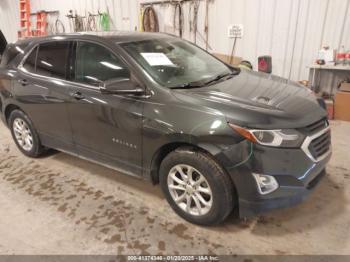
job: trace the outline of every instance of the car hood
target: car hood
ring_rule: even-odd
[[[189,104],[205,112],[216,112],[221,115],[225,116],[227,121],[243,126],[257,128],[295,128],[304,127],[323,118],[327,115],[326,111],[320,106],[314,94],[308,89],[298,84],[279,77],[262,73],[252,71],[242,70],[240,74],[229,80],[205,87],[192,89],[173,90],[173,94],[184,103]]]

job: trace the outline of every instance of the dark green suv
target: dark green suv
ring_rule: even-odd
[[[303,200],[312,190],[323,175],[325,167],[331,156],[331,136],[326,111],[320,106],[312,92],[306,88],[278,77],[230,67],[198,47],[181,39],[167,35],[146,33],[108,33],[95,35],[79,34],[32,38],[8,45],[1,62],[0,75],[0,94],[1,116],[10,129],[18,148],[28,157],[38,157],[49,147],[94,161],[133,176],[159,183],[170,205],[181,217],[196,224],[207,225],[221,222],[235,209],[243,217],[251,216],[271,209],[290,206]]]

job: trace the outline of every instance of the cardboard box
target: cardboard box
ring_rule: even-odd
[[[350,92],[344,92],[340,91],[336,93],[335,100],[335,106],[334,110],[335,115],[335,119],[338,120],[350,121]]]
[[[230,60],[230,56],[228,55],[216,53],[213,53],[213,55],[217,57],[217,58],[221,60],[225,63],[230,64],[229,62]],[[239,65],[242,60],[242,58],[234,56],[232,60],[231,66],[232,65],[236,66]]]
[[[339,90],[340,91],[346,92],[350,92],[350,83],[343,82],[340,87]]]

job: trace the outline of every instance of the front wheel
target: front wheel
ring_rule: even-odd
[[[230,179],[221,167],[208,155],[204,153],[180,149],[170,153],[162,162],[160,168],[160,182],[162,190],[167,200],[176,213],[191,223],[202,225],[211,225],[221,223],[230,214],[234,206],[234,196],[233,187]]]

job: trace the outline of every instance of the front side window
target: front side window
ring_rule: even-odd
[[[192,83],[204,82],[216,77],[232,73],[232,72],[226,65],[196,46],[185,41],[174,38],[160,38],[158,39],[147,40],[122,44],[122,46],[151,76],[155,80],[162,85],[166,87],[170,87],[185,86]]]
[[[75,76],[75,80],[79,82],[87,83],[92,85],[99,86],[103,82],[107,80],[122,78],[130,78],[130,72],[121,60],[110,51],[106,48],[100,45],[94,43],[86,42],[78,42],[77,50],[76,55]]]
[[[34,73],[36,72],[36,60],[38,47],[35,47],[31,52],[30,54],[25,61],[25,64],[24,62],[23,67],[27,72]]]
[[[40,75],[57,78],[64,79],[66,78],[67,64],[69,52],[69,42],[49,42],[51,43],[40,44],[37,57],[36,66],[36,73]]]

